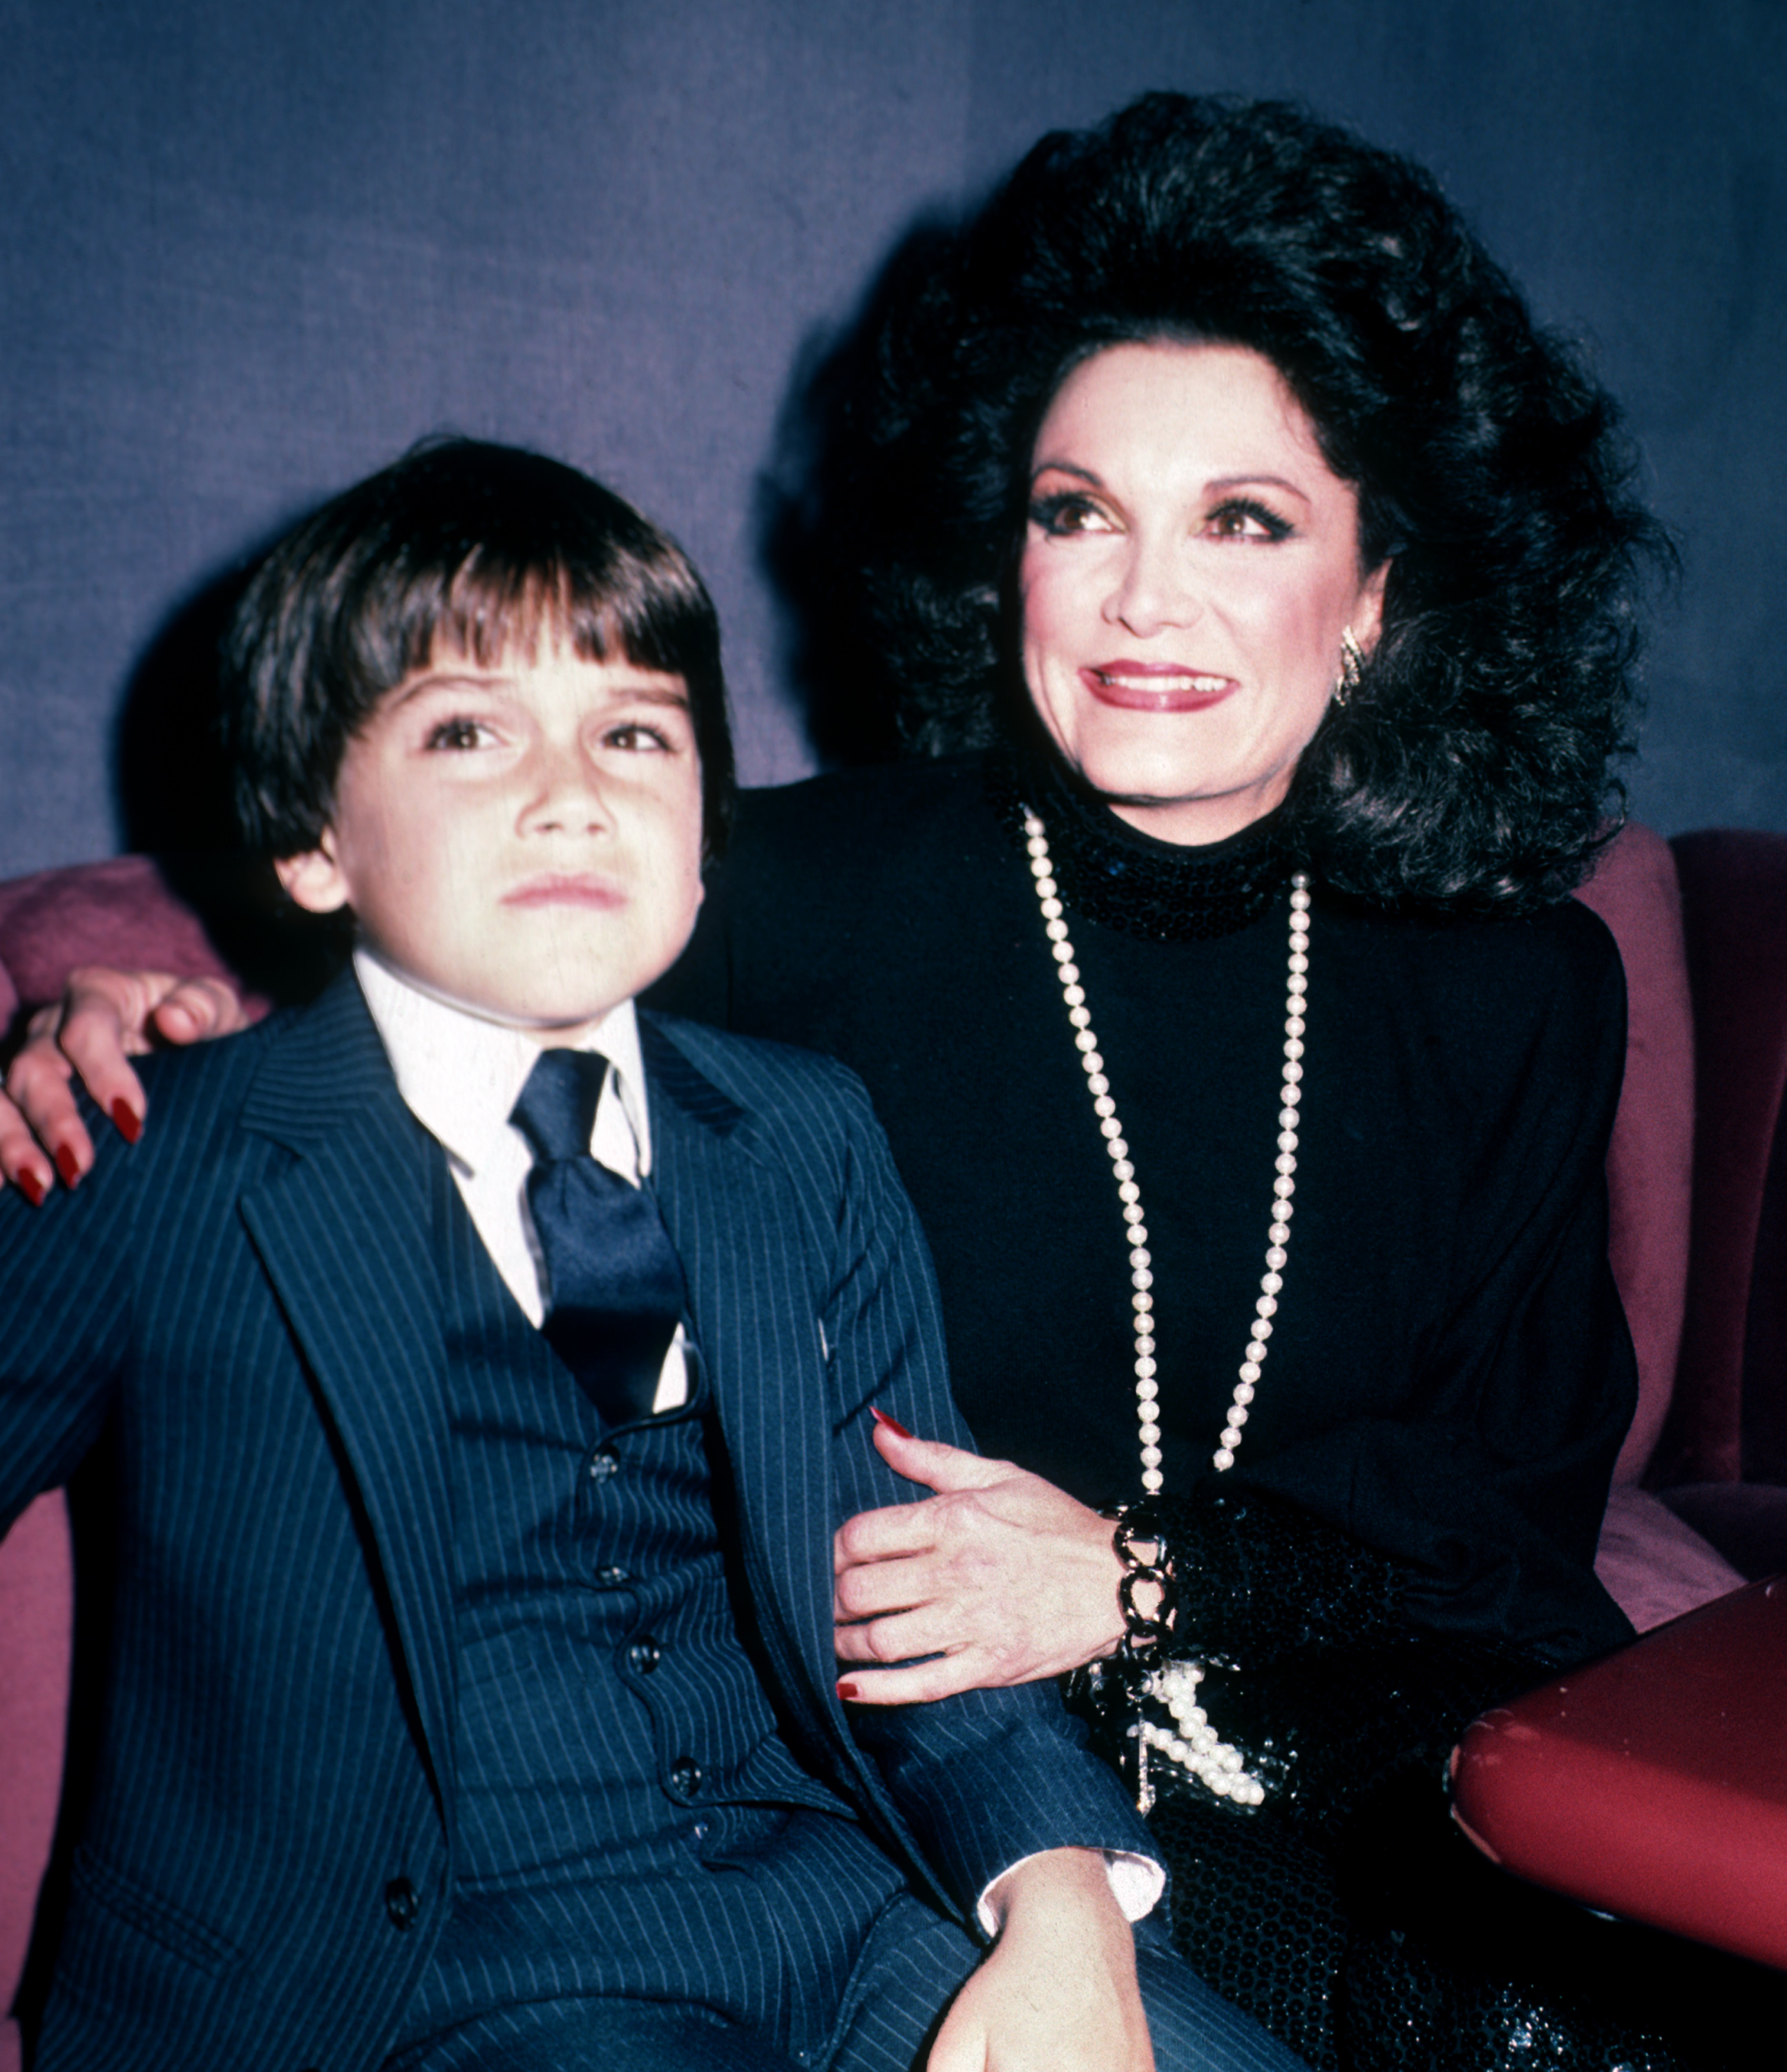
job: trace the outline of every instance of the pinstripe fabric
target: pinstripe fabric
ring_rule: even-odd
[[[117,1439],[124,1539],[103,1749],[37,2062],[41,2067],[366,2066],[379,2062],[443,1924],[455,1839],[451,1486],[439,1285],[429,1264],[430,1145],[401,1104],[357,990],[344,984],[309,1011],[196,1054],[146,1060],[155,1125],[135,1151],[105,1158],[79,1191],[34,1215],[12,1190],[0,1195],[0,1523],[70,1469],[109,1420]],[[871,1396],[915,1429],[955,1437],[923,1247],[859,1087],[844,1073],[797,1054],[668,1024],[646,1038],[660,1201],[684,1262],[736,1494],[741,1551],[769,1676],[792,1739],[916,1879],[931,1879],[958,1918],[989,1877],[1019,1854],[1070,1841],[1145,1850],[1146,1836],[1108,1774],[1068,1740],[1042,1695],[993,1693],[864,1721],[850,1739],[830,1687],[829,1528],[846,1512],[904,1494],[867,1442]]]

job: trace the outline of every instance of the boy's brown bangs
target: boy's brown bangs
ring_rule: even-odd
[[[702,609],[695,586],[675,568],[642,567],[630,557],[620,557],[599,580],[562,566],[547,570],[500,564],[476,555],[431,596],[414,598],[406,630],[403,673],[425,667],[442,645],[484,668],[494,668],[508,655],[533,663],[542,644],[565,646],[582,660],[603,663],[621,657],[637,667],[684,673],[677,653],[693,616]]]

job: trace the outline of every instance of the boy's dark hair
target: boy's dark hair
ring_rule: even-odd
[[[315,850],[333,814],[335,785],[347,745],[385,696],[443,644],[488,665],[509,648],[556,633],[583,659],[616,659],[681,676],[686,686],[702,777],[705,848],[710,857],[724,849],[736,786],[715,611],[701,578],[678,545],[622,499],[575,469],[525,450],[459,438],[434,438],[326,504],[285,535],[257,568],[223,641],[223,724],[245,840],[274,857]]]

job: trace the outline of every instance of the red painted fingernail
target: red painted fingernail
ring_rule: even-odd
[[[56,1165],[65,1186],[71,1189],[76,1186],[80,1176],[79,1163],[75,1153],[69,1146],[64,1145],[57,1148],[53,1154]]]
[[[914,1435],[899,1421],[878,1407],[871,1405],[871,1414],[879,1423],[893,1432],[896,1435],[903,1438],[911,1438]]]
[[[122,1096],[114,1098],[109,1112],[115,1127],[128,1144],[134,1145],[139,1141],[142,1128],[142,1119],[130,1106]]]
[[[26,1170],[19,1175],[17,1184],[34,1208],[41,1207],[47,1192],[45,1184],[32,1170]]]
[[[846,1702],[856,1700],[859,1696],[859,1687],[853,1681],[840,1680],[836,1684],[837,1694],[840,1700]]]

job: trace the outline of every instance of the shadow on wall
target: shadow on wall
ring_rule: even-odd
[[[206,582],[172,613],[131,676],[115,725],[113,746],[113,795],[127,849],[155,855],[171,890],[194,907],[220,957],[257,991],[281,1005],[306,1001],[320,991],[344,962],[349,939],[340,923],[302,915],[286,899],[267,861],[241,849],[228,764],[219,730],[220,642],[270,541]]]
[[[777,602],[784,680],[804,717],[809,741],[824,767],[891,761],[901,752],[896,719],[897,690],[863,596],[861,574],[880,534],[904,535],[924,514],[906,510],[901,487],[880,460],[871,426],[880,413],[879,342],[889,318],[915,301],[953,233],[952,221],[928,212],[907,231],[871,286],[856,314],[841,331],[827,326],[809,333],[797,361],[777,424],[770,464],[758,481],[755,513],[759,565]]]

